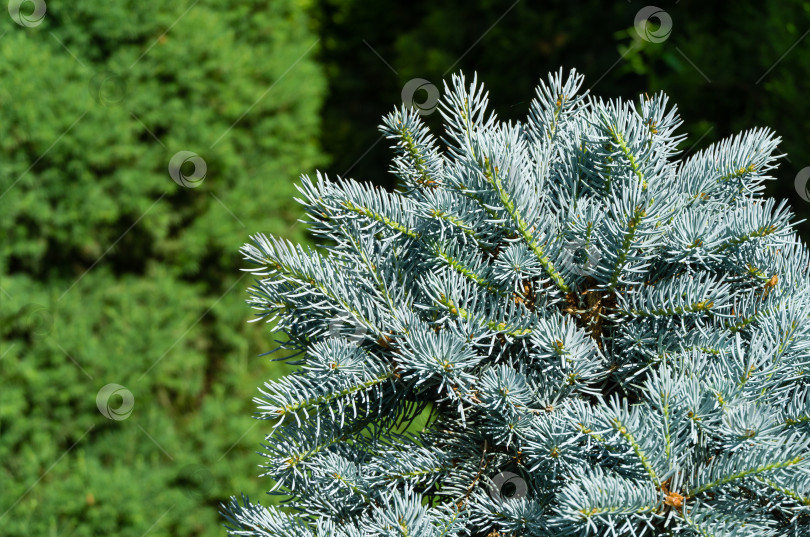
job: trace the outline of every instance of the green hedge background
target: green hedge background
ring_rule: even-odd
[[[387,2],[367,0],[206,0],[172,3],[149,0],[112,2],[78,1],[49,1],[41,22],[21,24],[0,12],[0,535],[87,536],[225,535],[216,506],[239,491],[259,499],[272,483],[258,476],[260,442],[269,425],[251,418],[257,385],[292,369],[261,354],[278,347],[270,327],[248,323],[253,314],[244,302],[250,281],[237,250],[251,233],[262,232],[311,245],[294,185],[300,175],[319,169],[394,189],[388,167],[391,153],[375,126],[401,99],[406,82],[421,77],[440,88],[454,71],[475,72],[488,88],[493,109],[504,119],[525,117],[537,80],[560,67],[580,69],[595,94],[610,98],[664,90],[679,108],[689,135],[682,148],[689,154],[742,129],[768,125],[782,136],[786,157],[766,193],[789,200],[796,214],[805,219],[809,208],[793,181],[809,164],[810,2],[660,2],[672,30],[659,42],[642,39],[633,27],[642,2],[492,0]],[[189,189],[171,179],[168,164],[178,151],[193,151],[206,162],[206,177]],[[132,394],[131,414],[108,420],[97,407],[97,394],[106,384],[119,384]],[[127,402],[121,391],[107,402],[113,410]],[[424,117],[435,127],[441,122],[438,112]],[[20,13],[31,14],[34,4],[26,1]]]

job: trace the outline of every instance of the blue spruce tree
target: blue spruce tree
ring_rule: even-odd
[[[447,131],[440,147],[415,110],[404,107],[388,115],[381,128],[397,152],[391,169],[402,182],[393,194],[352,180],[302,177],[300,190],[313,233],[335,242],[319,252],[258,234],[242,250],[257,278],[248,303],[289,337],[281,345],[303,355],[298,372],[263,385],[257,416],[273,425],[264,448],[266,474],[275,481],[270,493],[293,496],[290,510],[234,499],[222,506],[230,535],[273,537],[606,536],[810,536],[810,259],[788,207],[762,195],[779,140],[767,128],[749,131],[679,160],[679,119],[663,93],[634,102],[606,101],[581,93],[582,77],[572,70],[566,79],[560,71],[539,84],[526,123],[502,123],[486,110],[487,96],[478,82],[454,75],[439,104]],[[424,411],[431,414],[424,430],[403,427]]]

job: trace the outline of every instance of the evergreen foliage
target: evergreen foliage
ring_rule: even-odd
[[[231,269],[240,260],[233,246],[243,239],[245,221],[297,241],[307,241],[302,225],[293,226],[300,214],[285,201],[297,192],[287,178],[327,162],[316,141],[320,128],[319,111],[325,92],[325,75],[314,59],[317,37],[310,30],[305,4],[297,0],[206,0],[183,2],[79,0],[47,3],[47,13],[38,27],[22,27],[10,17],[5,3],[0,14],[0,209],[0,536],[137,537],[223,535],[215,508],[233,489],[250,487],[252,445],[261,439],[249,415],[252,378],[269,372],[265,364],[246,361],[261,345],[241,296],[250,281]],[[196,151],[207,163],[208,175],[196,188],[182,188],[167,172],[171,157],[180,150]],[[95,396],[108,382],[125,386],[134,396],[132,416],[119,422],[99,413]],[[31,13],[33,2],[22,2],[23,13]]]
[[[302,176],[300,190],[313,232],[335,242],[323,252],[259,234],[241,249],[256,279],[249,301],[261,319],[287,334],[286,347],[302,355],[297,373],[265,384],[257,401],[259,418],[274,424],[263,450],[265,474],[275,480],[270,494],[291,494],[294,513],[234,498],[223,509],[231,535],[272,537],[658,535],[745,536],[798,536],[810,534],[809,252],[793,231],[796,223],[787,205],[762,196],[763,185],[776,165],[778,137],[768,129],[751,130],[679,160],[679,117],[664,94],[640,97],[637,102],[599,99],[581,92],[582,75],[560,71],[539,84],[526,122],[504,123],[487,111],[487,95],[477,80],[454,74],[439,104],[446,130],[440,146],[416,111],[404,107],[389,114],[380,128],[396,149],[392,169],[401,183],[392,194],[352,180]],[[425,429],[403,431],[401,427],[425,410],[432,415]]]

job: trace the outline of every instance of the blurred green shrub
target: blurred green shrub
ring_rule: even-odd
[[[68,3],[49,2],[41,24],[26,27],[0,16],[0,397],[0,534],[9,536],[176,535],[222,535],[217,505],[235,490],[262,492],[268,488],[255,481],[256,450],[264,432],[251,417],[256,381],[278,366],[253,357],[274,347],[269,336],[245,323],[253,316],[244,303],[250,277],[239,277],[243,262],[234,246],[245,242],[249,227],[307,242],[297,204],[289,205],[298,174],[326,163],[317,141],[326,78],[314,60],[319,43],[309,26],[306,2],[293,0],[168,3],[151,0],[112,2],[79,1]],[[169,177],[169,161],[179,151],[193,151],[204,160],[208,173],[194,188],[184,188]],[[99,389],[112,382],[128,389],[135,403],[127,419],[107,419],[96,406]],[[108,402],[115,409],[124,402],[119,393]]]

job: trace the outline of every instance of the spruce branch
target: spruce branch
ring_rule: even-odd
[[[256,400],[258,417],[272,426],[263,445],[264,475],[272,479],[271,495],[288,495],[291,512],[235,499],[222,507],[230,535],[316,537],[418,536],[467,537],[625,536],[670,535],[799,537],[810,534],[810,252],[795,232],[796,221],[787,203],[762,196],[762,185],[776,165],[778,139],[769,129],[752,129],[679,161],[680,119],[664,94],[606,101],[581,91],[583,76],[560,70],[539,82],[525,122],[504,123],[488,110],[488,95],[476,76],[454,75],[445,85],[439,108],[446,132],[435,137],[416,110],[398,106],[379,126],[394,151],[391,170],[401,181],[393,193],[350,179],[302,176],[298,190],[313,233],[335,243],[318,251],[257,233],[241,250],[255,279],[248,301],[257,317],[288,336],[288,346],[302,354],[295,373],[265,383]]]

